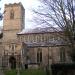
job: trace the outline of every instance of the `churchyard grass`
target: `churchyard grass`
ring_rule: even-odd
[[[38,69],[28,69],[26,70],[22,70],[18,71],[20,72],[20,75],[46,75],[46,72],[44,70]],[[3,72],[6,74],[4,75],[17,75],[17,70],[7,70]]]

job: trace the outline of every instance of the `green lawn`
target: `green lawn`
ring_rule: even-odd
[[[5,70],[4,73],[6,75],[16,75],[17,71],[16,73],[16,70]]]
[[[46,72],[42,70],[36,69],[32,70],[34,69],[30,69],[26,70],[22,70],[20,71],[20,75],[46,75]],[[17,71],[15,70],[7,70],[9,71],[4,71],[5,75],[16,75],[17,73]]]

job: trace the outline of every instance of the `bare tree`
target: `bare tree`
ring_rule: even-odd
[[[0,20],[2,20],[2,14],[0,12]],[[0,9],[1,11],[1,6]],[[0,1],[1,1],[2,0],[0,0]]]
[[[69,44],[70,48],[70,56],[73,58],[71,59],[75,61],[75,0],[40,0],[42,4],[41,8],[40,6],[39,9],[35,10],[32,10],[39,16],[34,17],[35,22],[39,23],[38,24],[46,26],[47,25],[55,30],[55,32],[60,32],[60,30],[63,32],[64,38],[62,39],[66,40],[68,46]]]

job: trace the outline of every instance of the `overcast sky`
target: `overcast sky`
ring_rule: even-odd
[[[0,11],[2,13],[4,9],[4,4],[15,3],[19,3],[20,1],[23,5],[25,9],[25,19],[26,17],[25,22],[25,27],[26,29],[30,28],[34,28],[35,26],[33,25],[36,25],[28,20],[31,20],[32,19],[33,13],[32,14],[31,9],[36,8],[38,8],[36,7],[40,5],[40,1],[39,3],[38,0],[1,0],[0,2],[0,6],[2,9]],[[0,22],[0,26],[4,25],[3,24],[1,20]]]

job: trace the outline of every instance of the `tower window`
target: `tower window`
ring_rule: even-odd
[[[10,12],[10,19],[14,19],[14,11],[12,9]]]

